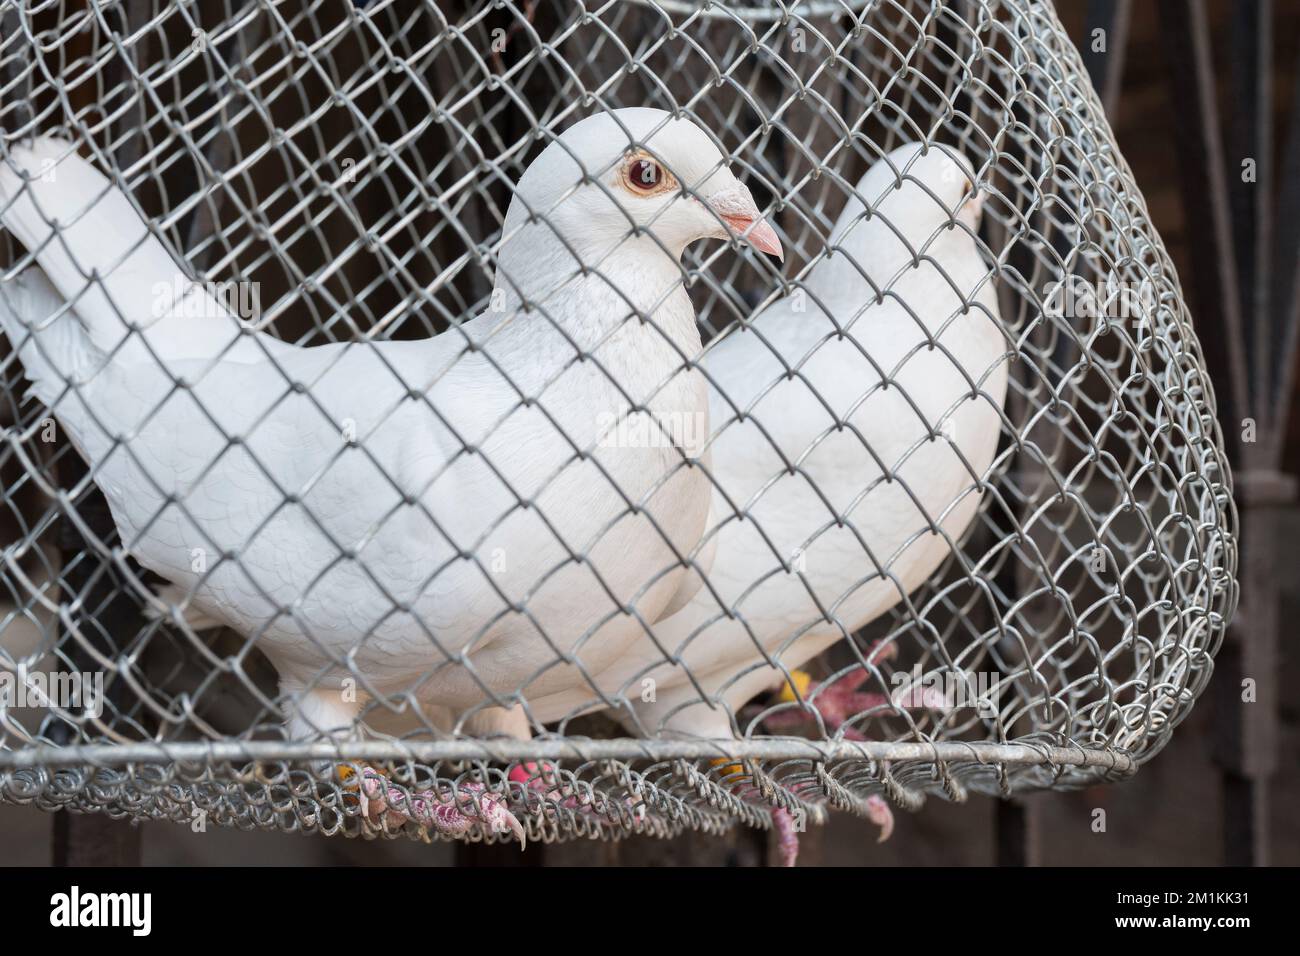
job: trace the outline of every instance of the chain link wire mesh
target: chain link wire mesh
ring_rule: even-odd
[[[968,372],[975,397],[997,412],[997,443],[941,509],[971,502],[939,564],[912,582],[889,553],[842,557],[854,589],[887,586],[873,613],[842,621],[843,594],[792,605],[779,640],[761,639],[722,676],[692,673],[691,649],[709,647],[710,625],[646,653],[644,665],[607,682],[569,646],[553,645],[577,693],[556,712],[524,679],[447,714],[424,692],[465,648],[430,654],[420,679],[379,690],[357,655],[323,653],[301,695],[348,679],[361,688],[363,732],[293,738],[283,727],[296,704],[266,657],[268,629],[209,628],[194,614],[193,589],[172,590],[131,558],[89,472],[45,405],[27,393],[15,342],[2,363],[4,565],[0,598],[0,672],[11,691],[33,674],[100,675],[99,702],[0,699],[0,798],[54,809],[364,836],[446,836],[397,821],[369,819],[349,774],[376,766],[406,793],[501,794],[533,841],[769,825],[774,807],[822,820],[830,808],[866,814],[873,794],[912,810],[925,798],[1078,786],[1129,774],[1161,749],[1204,687],[1236,599],[1232,491],[1210,385],[1174,270],[1072,46],[1049,4],[1018,0],[833,0],[780,4],[642,2],[445,4],[125,0],[122,4],[0,3],[0,164],[36,134],[59,133],[118,186],[191,279],[257,289],[257,327],[295,345],[425,339],[488,310],[512,187],[546,144],[581,117],[625,107],[656,107],[692,119],[713,137],[785,244],[783,264],[731,242],[691,245],[681,274],[707,345],[807,287],[863,174],[892,150],[912,142],[965,155],[981,197],[978,279],[952,278],[957,315],[994,300],[1002,355]],[[906,457],[863,476],[858,505],[896,508]],[[899,508],[902,540],[936,533],[944,515]],[[6,285],[34,262],[34,252],[3,233]],[[720,571],[693,542],[677,558],[707,582]],[[775,555],[772,573],[814,579],[798,552]],[[1062,308],[1059,294],[1076,282],[1096,293],[1089,308]],[[917,442],[953,442],[942,417],[916,425]],[[715,603],[711,624],[745,623],[743,601]],[[994,683],[991,707],[953,700],[986,677]],[[744,423],[739,413],[709,420],[713,438]],[[761,488],[735,514],[759,520]],[[1004,403],[988,384],[1000,367],[1008,377]],[[710,733],[682,732],[702,706]],[[823,423],[801,439],[811,449],[826,437]],[[462,838],[501,839],[481,824]],[[357,559],[340,543],[328,563]],[[655,690],[678,703],[655,710]],[[1116,318],[1134,288],[1140,303]]]

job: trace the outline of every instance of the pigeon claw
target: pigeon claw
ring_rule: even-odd
[[[890,807],[883,797],[874,794],[867,798],[866,805],[868,819],[881,828],[877,842],[882,843],[889,839],[894,829],[894,816]]]

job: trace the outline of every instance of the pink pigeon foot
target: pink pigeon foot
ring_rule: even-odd
[[[796,865],[799,849],[799,838],[794,825],[793,815],[786,808],[776,808],[771,811],[772,824],[777,836],[778,851],[781,867],[792,867]]]
[[[459,784],[455,795],[443,795],[433,789],[406,793],[385,777],[368,768],[364,772],[360,792],[363,816],[375,823],[384,820],[397,827],[410,820],[423,827],[455,837],[463,836],[478,825],[496,834],[510,833],[519,840],[522,849],[526,843],[526,832],[501,796],[487,791],[483,784],[475,782]]]
[[[543,799],[560,807],[582,813],[607,817],[612,816],[609,808],[602,809],[597,806],[594,794],[564,783],[556,769],[546,764],[530,762],[514,766],[508,773],[508,779],[521,784],[540,794]],[[634,815],[639,815],[639,801],[629,798],[625,802]]]
[[[863,713],[891,705],[887,696],[874,692],[861,692],[857,689],[871,674],[864,666],[859,666],[810,695],[805,695],[800,708],[779,711],[764,718],[764,724],[773,732],[795,732],[808,723],[811,713],[816,711],[830,734],[840,734],[848,741],[864,741],[868,738],[851,726],[845,726],[846,722]],[[895,642],[885,643],[878,641],[869,649],[867,659],[872,664],[896,658],[899,651]],[[783,699],[793,700],[794,696],[786,686]],[[805,675],[804,683],[812,683]]]
[[[847,741],[865,741],[870,739],[848,723],[860,715],[874,711],[928,710],[946,712],[952,708],[941,688],[927,685],[910,688],[906,693],[896,694],[892,700],[886,695],[871,691],[859,691],[859,686],[871,676],[866,667],[858,666],[836,680],[807,696],[799,708],[779,711],[764,718],[764,724],[773,732],[796,732],[809,722],[810,714],[816,711],[830,734],[839,734]],[[872,663],[896,657],[897,649],[895,644],[881,645],[877,643],[868,655]]]
[[[802,708],[783,710],[767,716],[764,720],[765,725],[774,732],[797,731],[809,723],[811,710],[820,715],[829,734],[841,733],[846,740],[862,741],[867,739],[861,732],[844,724],[859,714],[891,705],[886,695],[873,692],[860,692],[856,689],[868,675],[860,669],[855,670],[827,685],[806,700]]]

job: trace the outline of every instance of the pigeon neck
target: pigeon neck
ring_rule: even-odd
[[[961,243],[970,241],[966,233],[943,231],[932,236],[926,235],[910,247],[901,239],[891,234],[868,244],[851,233],[836,235],[831,242],[831,252],[816,268],[808,283],[818,295],[830,296],[836,300],[864,303],[874,300],[881,294],[888,295],[895,284],[917,275],[924,275],[941,285],[948,285],[944,277],[934,273],[935,264],[940,263],[947,269],[952,269],[968,260]]]
[[[532,334],[540,326],[559,329],[580,348],[589,349],[630,323],[657,325],[661,333],[686,348],[694,339],[696,351],[700,347],[692,309],[684,288],[679,258],[681,249],[666,249],[649,236],[616,238],[595,251],[565,244],[549,228],[532,226],[516,234],[500,251],[491,307],[512,317],[521,334]]]
[[[625,395],[635,402],[654,400],[675,407],[693,407],[696,400],[694,377],[678,375],[686,363],[699,357],[702,347],[692,305],[683,284],[680,266],[661,251],[628,241],[586,272],[578,272],[573,256],[566,251],[563,256],[543,243],[531,247],[538,255],[523,261],[502,254],[493,295],[494,307],[503,310],[503,320],[493,324],[491,351],[509,368],[512,380],[526,393],[556,395],[556,377],[586,391],[567,399],[578,405],[622,404]]]

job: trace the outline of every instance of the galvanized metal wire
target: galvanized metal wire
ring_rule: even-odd
[[[815,823],[831,808],[860,813],[872,793],[912,809],[925,797],[1072,787],[1129,775],[1162,748],[1204,687],[1237,597],[1232,488],[1203,359],[1175,272],[1080,62],[1050,4],[1031,0],[881,0],[768,4],[668,2],[330,3],[296,0],[20,4],[0,1],[0,138],[6,149],[39,133],[62,132],[127,192],[175,257],[202,280],[257,280],[262,291],[258,326],[297,344],[433,335],[483,311],[511,187],[548,138],[592,111],[647,105],[687,114],[715,135],[786,240],[780,271],[734,246],[697,246],[688,253],[689,288],[707,343],[794,289],[826,252],[826,236],[859,177],[885,150],[915,140],[961,148],[988,196],[980,235],[1011,355],[1006,418],[975,521],[930,581],[813,664],[823,687],[856,668],[885,695],[895,673],[994,671],[1004,683],[997,712],[880,709],[850,719],[858,739],[812,720],[796,733],[771,730],[791,705],[763,695],[731,714],[739,740],[694,740],[646,729],[637,737],[594,712],[626,704],[601,692],[527,741],[477,735],[415,712],[412,729],[394,739],[285,740],[274,672],[258,652],[258,635],[193,628],[178,608],[157,614],[156,587],[93,508],[94,483],[67,442],[43,442],[50,411],[25,395],[17,357],[2,359],[0,478],[6,533],[0,577],[0,674],[93,669],[106,681],[104,714],[0,704],[0,800],[126,816],[368,836],[399,835],[366,822],[330,762],[376,763],[403,786],[457,788],[474,779],[505,793],[534,841],[769,825],[771,808],[803,809]],[[1141,286],[1152,294],[1132,321],[1054,310],[1046,290],[1074,276],[1093,287]],[[507,768],[538,759],[551,763],[583,801],[561,801],[506,776]],[[5,280],[31,263],[30,253],[4,236]],[[888,662],[870,658],[878,646],[898,648]]]

